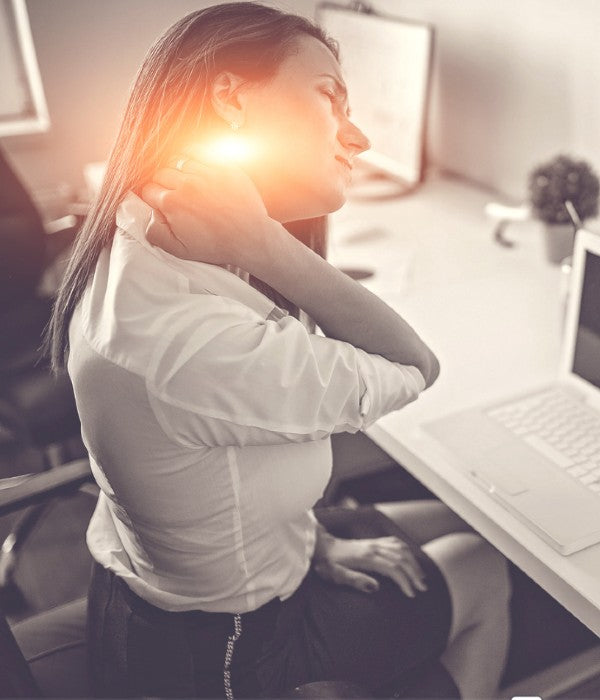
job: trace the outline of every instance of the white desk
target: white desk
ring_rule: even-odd
[[[514,248],[503,248],[492,240],[493,223],[482,213],[490,194],[461,182],[438,178],[427,182],[415,194],[393,201],[374,203],[352,202],[330,218],[330,262],[343,267],[371,267],[377,274],[363,282],[406,318],[439,356],[442,371],[438,381],[413,404],[378,421],[367,433],[378,445],[413,474],[594,632],[600,636],[600,544],[567,557],[562,557],[445,460],[432,441],[418,429],[422,423],[453,411],[545,384],[554,377],[558,365],[561,324],[561,271],[545,261],[538,223],[514,224],[506,233],[517,241]]]

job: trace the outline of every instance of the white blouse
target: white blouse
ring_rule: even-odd
[[[277,596],[284,599],[293,593],[308,570],[315,540],[315,522],[310,510],[328,483],[331,466],[330,433],[361,430],[383,415],[415,399],[426,384],[417,368],[395,364],[342,342],[316,335],[239,277],[218,266],[180,260],[149,244],[144,237],[152,210],[131,192],[118,209],[116,234],[111,246],[105,249],[71,323],[69,368],[82,424],[82,434],[101,493],[86,536],[93,558],[123,578],[134,592],[156,606],[173,611],[196,609],[225,612],[249,612]]]

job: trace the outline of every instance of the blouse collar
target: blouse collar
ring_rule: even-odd
[[[129,192],[119,204],[116,215],[116,223],[118,228],[133,238],[154,255],[164,260],[168,265],[203,287],[207,292],[235,299],[268,316],[276,306],[274,302],[249,284],[249,274],[239,268],[227,267],[206,263],[180,259],[149,243],[146,238],[146,233],[152,214],[152,208],[133,192]]]

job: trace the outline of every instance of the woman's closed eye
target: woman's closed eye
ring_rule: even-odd
[[[348,117],[350,116],[350,109],[346,106],[345,101],[343,97],[333,90],[329,89],[324,89],[320,91],[324,95],[329,99],[334,110],[343,116]]]
[[[320,91],[323,95],[327,96],[333,105],[337,105],[338,103],[338,98],[336,94],[333,90],[324,89]]]

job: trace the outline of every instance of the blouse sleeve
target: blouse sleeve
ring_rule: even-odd
[[[202,314],[181,312],[154,350],[145,378],[151,406],[163,429],[175,440],[188,446],[246,446],[317,440],[336,432],[355,432],[369,425],[380,417],[414,400],[426,385],[419,369],[390,362],[378,355],[371,355],[344,342],[311,334],[298,320],[290,316],[265,318],[241,303],[220,296],[202,295]]]

